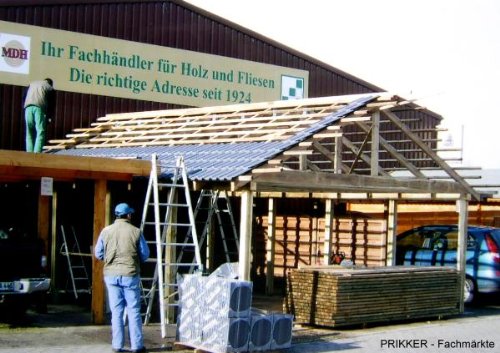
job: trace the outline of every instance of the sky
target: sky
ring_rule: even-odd
[[[407,99],[416,99],[416,103],[439,114],[444,118],[440,126],[448,130],[440,135],[443,141],[442,146],[449,148],[463,148],[461,152],[441,154],[443,158],[462,157],[461,165],[486,169],[500,169],[500,149],[495,142],[500,139],[500,110],[496,110],[495,104],[500,101],[500,0],[271,0],[186,0],[190,3],[270,38]]]

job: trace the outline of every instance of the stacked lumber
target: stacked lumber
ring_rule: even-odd
[[[346,258],[352,261],[357,265],[363,265],[372,267],[385,265],[386,257],[386,245],[387,223],[385,219],[343,218],[337,218],[335,221],[335,228],[331,236],[332,240],[333,251],[342,252],[346,254]]]
[[[324,263],[325,246],[324,242],[325,234],[325,219],[304,215],[286,216],[278,215],[275,220],[275,231],[274,276],[279,277],[285,277],[290,268],[296,268],[300,265],[318,265]],[[357,265],[362,265],[370,267],[382,266],[386,265],[386,245],[387,223],[386,219],[372,219],[336,217],[333,223],[334,225],[331,233],[332,253],[343,252],[347,258]],[[255,245],[258,250],[254,258],[254,264],[265,264],[268,219],[267,215],[256,218]],[[264,269],[255,269],[264,273],[267,269],[262,265]]]
[[[346,269],[338,266],[304,268],[291,271],[287,279],[287,293],[284,304],[284,311],[294,315],[296,323],[333,327],[411,319],[449,316],[459,313],[460,296],[459,285],[459,273],[455,268],[441,267],[383,267],[368,269]]]

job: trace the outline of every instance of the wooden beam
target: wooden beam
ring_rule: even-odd
[[[57,259],[59,254],[58,252],[59,250],[57,246],[57,212],[58,194],[56,190],[53,193],[51,205],[52,214],[51,223],[51,247],[50,251],[51,257],[51,267],[50,265],[51,281],[52,295],[57,299],[58,292],[56,287],[57,277]]]
[[[313,162],[306,159],[306,162],[307,168],[315,172],[321,172],[322,170]]]
[[[343,118],[340,120],[340,124],[347,125],[345,124],[350,124],[358,122],[370,121],[372,119],[368,116],[360,117],[356,117],[352,116],[350,117]]]
[[[379,175],[379,155],[380,133],[380,113],[378,111],[372,114],[371,138],[371,156],[370,171],[370,175],[375,176]]]
[[[251,242],[252,232],[253,210],[253,196],[252,192],[248,190],[244,190],[241,194],[241,206],[240,229],[239,265],[239,279],[241,280],[250,281],[251,256]]]
[[[91,319],[94,324],[105,324],[105,292],[103,276],[103,262],[98,260],[93,255],[92,268],[92,290],[91,313]],[[95,246],[100,233],[107,223],[109,219],[110,199],[107,187],[107,181],[102,179],[95,181],[94,198],[94,213],[93,236],[93,245]]]
[[[104,158],[92,157],[71,156],[43,153],[30,153],[18,151],[0,150],[0,180],[5,177],[10,179],[14,175],[21,179],[32,178],[38,178],[42,176],[49,176],[55,179],[60,178],[64,180],[73,179],[97,179],[120,180],[129,180],[134,176],[149,176],[150,162],[142,160]]]
[[[342,137],[339,137],[335,138],[335,146],[333,163],[334,173],[338,174],[342,173],[343,167],[347,168],[343,163],[342,158],[343,146],[342,141]]]
[[[358,149],[350,140],[345,137],[342,137],[342,144],[349,148],[355,155],[356,153],[356,160],[358,157],[362,159],[366,164],[371,165],[371,158],[362,153],[361,154],[361,149]],[[380,167],[378,171],[381,175],[391,177],[389,173],[387,173],[384,169]],[[351,174],[353,168],[349,168],[347,170],[347,174]],[[354,167],[355,160],[352,165],[352,167]]]
[[[334,200],[327,198],[325,206],[325,225],[324,234],[323,257],[323,265],[330,265],[332,261],[330,261],[332,253],[332,234],[333,230],[334,210]]]
[[[208,107],[196,108],[188,108],[140,112],[108,114],[104,117],[98,118],[98,121],[108,121],[113,122],[134,119],[138,120],[142,118],[148,119],[154,117],[195,117],[204,115],[208,117],[212,115],[237,112],[240,114],[249,114],[259,111],[264,111],[271,112],[292,109],[303,109],[301,110],[324,108],[330,107],[339,109],[344,105],[352,101],[357,97],[351,96],[333,96],[329,97],[307,98],[299,100],[283,100],[271,102],[261,102],[249,104],[240,104]]]
[[[293,156],[308,155],[312,155],[313,153],[313,151],[311,150],[295,148],[295,149],[288,150],[283,152],[283,155],[288,156]]]
[[[367,193],[405,193],[409,194],[413,193],[417,195],[422,194],[434,194],[438,193],[453,194],[459,194],[463,192],[463,188],[457,183],[453,182],[411,179],[389,178],[381,176],[374,177],[354,174],[350,175],[308,171],[304,172],[296,171],[283,171],[276,173],[255,174],[250,186],[252,191],[277,191],[300,192],[344,192]]]
[[[393,113],[389,111],[383,111],[383,115],[384,114],[399,128],[416,144],[429,156],[444,170],[457,182],[463,187],[465,191],[473,196],[476,200],[480,200],[480,194],[476,191],[454,170],[441,158],[419,137],[415,134]]]
[[[315,150],[325,157],[330,161],[333,163],[335,163],[335,158],[332,152],[330,151],[322,145],[317,141],[313,141],[313,143],[312,145],[314,149]]]
[[[37,180],[43,177],[51,177],[57,181],[65,181],[70,182],[79,179],[89,179],[91,180],[104,179],[116,181],[131,181],[134,175],[120,172],[118,169],[116,172],[100,172],[71,170],[62,170],[46,168],[26,168],[6,167],[0,165],[0,182],[15,182],[27,180]]]
[[[466,266],[467,239],[468,227],[468,203],[465,198],[461,198],[461,199],[457,201],[457,210],[459,214],[458,227],[458,232],[457,259],[457,269],[460,274],[459,296],[460,302],[460,313],[464,313],[464,289]]]
[[[396,265],[396,254],[397,220],[397,201],[393,199],[388,200],[386,205],[387,223],[387,238],[386,245],[387,243],[386,254],[386,266],[392,266]]]
[[[307,156],[302,154],[298,156],[299,162],[299,170],[303,171],[307,170],[307,161],[308,163]]]
[[[369,139],[371,135],[373,125],[367,134],[364,139],[361,145],[355,154],[355,157],[351,165],[351,167],[348,174],[352,173],[359,158],[362,156],[364,161],[368,160],[370,161],[366,163],[370,166],[372,163],[370,158],[363,155],[363,150]],[[352,147],[350,147],[353,151],[354,153],[355,147],[354,149],[354,144],[351,144]]]
[[[50,224],[51,196],[44,196],[39,193],[38,200],[38,237],[42,240],[44,248],[43,247],[44,254],[49,260],[50,252],[49,254],[50,234]]]
[[[398,161],[405,167],[414,175],[419,178],[425,178],[425,175],[416,167],[410,162],[400,153],[381,136],[379,136],[379,143]],[[363,123],[359,122],[356,124],[366,132],[370,131],[370,127]]]
[[[273,198],[268,198],[268,225],[267,229],[266,252],[266,294],[271,296],[274,292],[274,260],[275,250],[276,220],[276,204],[277,200]]]

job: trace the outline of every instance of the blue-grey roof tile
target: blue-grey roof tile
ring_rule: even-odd
[[[177,156],[183,156],[190,180],[203,181],[228,181],[245,174],[268,161],[275,156],[295,146],[328,126],[374,99],[377,95],[368,95],[352,102],[338,111],[328,116],[286,140],[269,142],[235,142],[224,144],[185,145],[112,148],[72,149],[58,151],[57,154],[117,158],[133,158],[150,160],[153,153],[157,154],[160,161],[174,164]]]

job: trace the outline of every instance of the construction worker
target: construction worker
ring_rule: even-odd
[[[144,352],[142,323],[140,310],[141,306],[140,279],[140,262],[144,262],[149,256],[149,248],[143,236],[138,228],[131,224],[131,218],[134,211],[127,203],[120,203],[115,208],[115,219],[114,223],[104,228],[100,234],[95,247],[95,255],[97,259],[104,261],[104,280],[106,285],[112,317],[112,349],[116,352],[124,352],[125,335],[124,330],[124,310],[127,309],[130,344],[132,352]]]
[[[53,81],[49,78],[44,79],[46,80],[32,82],[28,89],[24,103],[25,112],[26,134],[26,151],[38,153],[42,152],[43,147],[45,143],[47,121],[52,112],[54,104],[53,100],[54,98]]]

